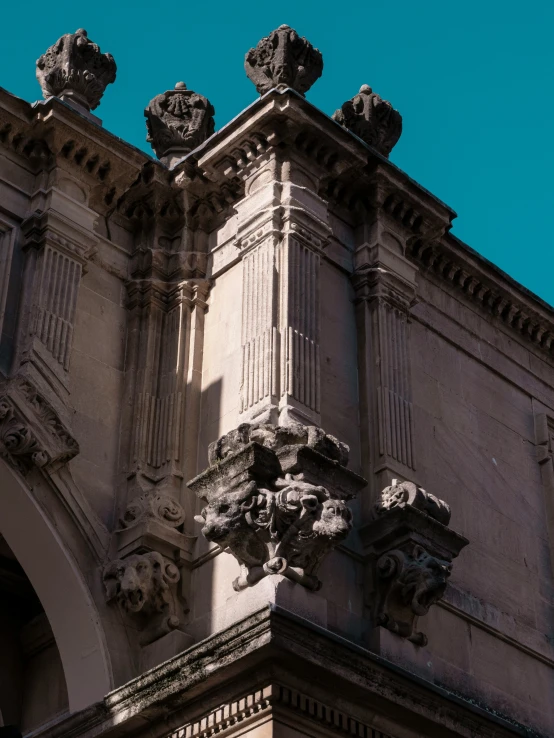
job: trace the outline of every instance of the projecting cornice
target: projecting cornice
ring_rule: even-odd
[[[118,199],[137,178],[143,166],[148,162],[164,168],[145,154],[95,123],[58,98],[51,97],[31,105],[0,88],[0,144],[26,159],[30,169],[34,171],[43,168],[49,169],[56,164],[72,172],[90,185],[94,193],[93,204],[100,212],[114,207]]]
[[[80,712],[67,716],[33,733],[33,738],[57,738],[128,735],[141,729],[144,714],[148,715],[149,735],[153,738],[180,738],[183,726],[185,735],[213,735],[227,728],[226,718],[234,711],[239,721],[253,719],[258,712],[269,710],[276,721],[285,718],[325,729],[325,724],[333,723],[333,734],[353,734],[367,738],[384,734],[388,736],[409,735],[417,723],[419,734],[434,735],[436,731],[464,737],[503,738],[522,736],[538,738],[538,734],[489,710],[473,701],[451,693],[328,631],[274,606],[265,608],[199,643],[107,695],[104,700]],[[327,705],[319,690],[332,689],[334,705]],[[242,674],[244,691],[237,696],[237,674]],[[305,708],[307,704],[317,707],[312,713]],[[202,725],[209,725],[210,733],[201,731]]]

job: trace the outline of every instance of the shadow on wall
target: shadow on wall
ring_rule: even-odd
[[[23,570],[33,590],[31,601],[37,611],[29,637],[30,653],[49,637],[50,627],[59,651],[67,688],[67,703],[71,711],[79,710],[102,698],[113,686],[109,656],[106,648],[97,610],[82,576],[63,543],[27,487],[4,461],[0,459],[0,534],[5,541],[4,553],[13,553],[13,568]],[[36,680],[37,689],[53,690],[55,686],[42,676]],[[57,697],[49,692],[49,699],[60,702],[59,708],[63,709],[65,684]],[[55,667],[55,655],[49,663],[47,658],[43,665],[47,672]],[[4,722],[13,722],[2,709]],[[37,714],[35,721],[43,722],[45,716]],[[64,682],[61,673],[56,683]],[[4,650],[0,658],[7,658]]]

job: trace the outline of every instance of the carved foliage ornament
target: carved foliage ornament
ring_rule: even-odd
[[[443,597],[452,569],[452,561],[469,541],[446,527],[450,519],[450,508],[446,503],[411,482],[393,480],[392,485],[385,488],[373,509],[373,521],[361,534],[371,546],[370,578],[372,582],[370,604],[373,611],[375,625],[382,626],[418,645],[426,645],[427,637],[416,629],[418,617],[426,615],[429,608]]]
[[[241,567],[240,575],[232,584],[237,591],[254,585],[265,576],[279,573],[313,591],[321,587],[317,572],[323,559],[338,543],[346,538],[352,527],[352,515],[345,501],[365,482],[340,466],[347,463],[348,448],[318,428],[306,428],[299,424],[283,427],[266,424],[254,425],[245,424],[219,439],[210,449],[210,468],[188,485],[208,504],[195,519],[203,525],[202,533],[208,539],[234,555]],[[313,467],[322,478],[332,480],[332,474],[326,471],[340,469],[353,478],[351,493],[318,484],[313,474]],[[312,474],[306,473],[311,461]]]
[[[214,131],[214,109],[208,99],[188,89],[183,82],[178,82],[173,90],[168,91],[153,98],[144,111],[147,127],[147,141],[151,143],[157,157],[161,158],[171,151],[180,152],[186,154],[204,142]]]
[[[292,88],[303,95],[322,74],[323,66],[323,60],[320,51],[312,46],[304,37],[299,36],[295,30],[286,25],[282,25],[268,36],[261,39],[255,48],[251,49],[246,55],[245,62],[245,69],[248,77],[254,84],[259,94],[262,95],[271,89],[280,86]]]
[[[27,473],[33,465],[40,467],[44,466],[49,460],[46,452],[41,446],[37,438],[32,432],[29,426],[18,419],[12,406],[6,400],[0,400],[0,456],[22,473]]]
[[[142,645],[149,643],[176,628],[180,626],[180,609],[176,587],[180,579],[180,572],[176,565],[165,558],[158,552],[147,552],[112,561],[104,567],[103,578],[108,602],[116,601],[126,613],[137,620],[142,627],[141,640]]]
[[[367,85],[363,85],[357,95],[343,104],[341,108],[334,113],[333,119],[353,133],[384,156],[388,156],[400,137],[402,130],[402,118],[399,112],[393,108],[389,102],[384,100]]]
[[[116,78],[116,64],[111,54],[102,54],[98,45],[90,41],[84,29],[79,29],[73,34],[65,34],[38,59],[36,65],[36,75],[45,97],[66,95],[74,99],[88,110],[93,110],[98,106],[108,84],[113,83]]]

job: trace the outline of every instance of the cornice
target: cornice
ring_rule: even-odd
[[[539,734],[515,722],[508,720],[464,697],[454,694],[343,638],[275,606],[269,606],[200,642],[180,654],[108,694],[103,701],[29,734],[27,738],[63,738],[137,734],[148,715],[149,735],[164,738],[185,724],[194,724],[222,709],[222,700],[217,698],[218,690],[239,692],[240,680],[255,673],[261,684],[251,692],[259,695],[260,710],[269,698],[266,690],[270,685],[276,700],[291,710],[306,715],[302,700],[308,698],[324,706],[325,701],[308,693],[286,700],[280,698],[286,692],[273,691],[272,669],[279,664],[279,688],[285,688],[285,675],[317,685],[318,691],[333,695],[333,701],[340,694],[357,708],[349,709],[348,718],[353,722],[370,727],[363,715],[374,714],[391,725],[395,723],[407,730],[414,720],[422,731],[431,735],[438,731],[467,738],[477,735],[487,738],[506,738],[517,735],[537,738]],[[199,699],[203,705],[201,717],[198,710]]]
[[[408,246],[407,256],[417,262],[422,273],[445,284],[448,290],[458,294],[477,307],[479,311],[492,316],[517,336],[550,357],[554,357],[554,310],[452,235],[447,233],[442,239],[432,242],[415,240]]]

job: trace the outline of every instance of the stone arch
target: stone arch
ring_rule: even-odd
[[[14,553],[38,595],[50,623],[62,661],[67,687],[70,711],[77,711],[103,698],[113,687],[109,656],[102,629],[98,612],[84,579],[71,555],[67,550],[56,531],[23,482],[4,461],[0,459],[0,532]]]

